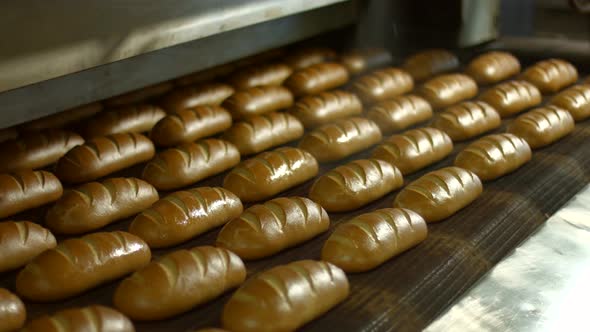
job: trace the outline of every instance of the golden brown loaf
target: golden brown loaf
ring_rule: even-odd
[[[514,171],[526,163],[531,160],[532,154],[531,149],[528,144],[524,139],[508,133],[502,134],[488,135],[472,143],[459,153],[455,160],[454,165],[468,170],[474,173],[483,181],[492,180]]]
[[[56,174],[62,181],[70,183],[79,183],[91,181],[105,176],[115,172],[146,161],[151,159],[155,153],[155,149],[153,143],[146,137],[140,134],[132,133],[121,133],[112,135],[99,137],[86,141],[84,145],[77,146],[71,150],[57,162],[56,170]]]
[[[429,49],[414,54],[406,59],[402,68],[411,74],[415,81],[423,81],[433,76],[458,69],[459,65],[459,59],[452,53],[443,49]]]
[[[317,64],[318,64],[336,59],[336,52],[331,49],[327,48],[322,48],[318,47],[316,48],[311,48],[301,49],[293,52],[284,59],[286,64],[295,70],[301,69]]]
[[[230,171],[226,176],[222,186],[235,194],[244,202],[253,202],[267,199],[279,193],[304,182],[314,177],[318,172],[318,166],[317,162],[312,155],[305,151],[300,149],[289,147],[283,147],[271,151],[265,152],[243,162]]]
[[[173,89],[173,84],[170,82],[164,82],[157,84],[133,91],[117,96],[111,98],[105,101],[105,105],[110,108],[114,107],[118,107],[135,104],[146,101],[146,100],[161,96],[165,94]]]
[[[372,69],[373,68],[384,67],[392,62],[392,56],[386,49],[378,48],[372,48],[374,49],[355,50],[342,54],[339,58],[339,62],[345,66],[351,75],[357,75]]]
[[[228,75],[233,72],[236,67],[234,63],[228,63],[209,68],[196,72],[183,76],[174,80],[174,84],[181,87],[187,86],[214,80]]]
[[[573,118],[570,113],[565,110],[555,106],[548,106],[534,109],[516,118],[508,127],[507,131],[524,139],[529,145],[533,149],[539,148],[550,144],[573,132],[575,126]]]
[[[373,151],[372,158],[383,160],[397,167],[403,175],[411,174],[425,167],[443,159],[451,153],[453,149],[453,144],[451,138],[445,133],[438,129],[426,127],[410,130],[398,135],[394,135],[387,139]]]
[[[26,318],[26,309],[22,301],[15,295],[6,289],[0,287],[0,332],[9,332],[19,330],[24,325]]]
[[[457,167],[446,167],[426,174],[402,189],[395,199],[394,203],[394,207],[412,210],[420,215],[428,222],[436,222],[447,218],[471,203],[482,193],[482,184],[480,179],[473,173],[467,170]]]
[[[18,136],[18,132],[16,128],[14,127],[10,127],[8,128],[4,128],[0,129],[0,143],[3,142],[10,140],[16,139]]]
[[[432,126],[446,132],[453,141],[461,141],[469,139],[494,129],[498,128],[501,124],[501,118],[497,111],[493,109],[490,105],[485,102],[479,101],[467,101],[450,107],[438,114],[432,124]]]
[[[550,104],[566,109],[571,114],[575,121],[581,121],[589,117],[590,117],[590,84],[581,84],[572,87],[560,93],[551,100]]]
[[[348,297],[349,293],[349,284],[345,273],[339,268],[329,263],[309,260],[303,260],[272,268],[251,278],[235,292],[225,306],[222,315],[222,324],[225,329],[236,332],[294,331],[305,324],[317,318]]]
[[[299,70],[295,72],[285,81],[284,85],[296,96],[300,96],[317,94],[323,91],[333,89],[345,84],[348,81],[349,77],[348,73],[345,67],[336,63],[320,63]]]
[[[23,124],[19,127],[26,131],[35,131],[47,129],[60,129],[76,123],[84,119],[92,116],[101,111],[104,108],[100,102],[95,102],[53,114],[52,114]]]
[[[427,228],[426,223],[422,217],[413,211],[405,209],[386,208],[377,210],[357,216],[348,221],[338,225],[325,243],[322,249],[322,260],[332,263],[347,272],[364,272],[375,268],[395,256],[417,245],[427,238]]]
[[[192,184],[204,179],[222,172],[238,164],[240,160],[240,156],[239,152],[235,146],[225,141],[217,139],[206,139],[191,143],[185,143],[176,147],[168,149],[160,153],[145,166],[141,177],[150,183],[160,190],[171,190]]]
[[[136,217],[129,228],[129,232],[140,237],[152,248],[161,248],[175,245],[186,241],[209,230],[222,225],[239,216],[243,210],[242,204],[238,197],[226,189],[215,187],[201,187],[173,193],[161,199]]]
[[[167,112],[172,113],[185,109],[203,105],[219,105],[234,93],[234,89],[230,85],[219,83],[204,83],[202,84],[193,86],[189,86],[172,91],[162,98],[160,104]]]
[[[0,222],[0,242],[2,245],[2,249],[0,252],[0,273],[18,268],[26,264],[36,256],[44,251],[56,247],[56,238],[46,229],[37,224],[26,221],[21,221],[17,222],[11,221]]]
[[[353,92],[358,95],[364,104],[370,104],[395,97],[411,91],[414,87],[414,83],[412,77],[406,72],[397,68],[389,67],[391,68],[380,69],[363,76],[356,80],[353,85]]]
[[[156,123],[167,114],[162,109],[153,105],[145,104],[143,105],[129,106],[100,113],[88,120],[85,132],[86,137],[94,137],[114,134],[131,132],[136,133],[141,133],[150,131]]]
[[[287,88],[280,86],[260,86],[238,91],[230,97],[223,103],[223,107],[229,111],[234,119],[242,119],[251,116],[280,110],[288,108],[293,105],[293,95]]]
[[[175,251],[152,263],[122,281],[116,290],[113,299],[115,307],[134,320],[158,320],[168,318],[187,311],[200,304],[205,303],[242,284],[246,278],[246,269],[241,259],[233,253],[225,249],[208,246],[203,246]]]
[[[541,94],[537,88],[529,82],[523,81],[509,81],[497,85],[483,93],[480,97],[480,99],[488,103],[499,113],[501,117],[509,117],[541,103],[542,99]]]
[[[476,96],[478,91],[478,88],[474,80],[468,76],[463,74],[448,74],[438,76],[426,82],[420,89],[420,93],[431,105],[434,109],[438,109],[450,106],[466,99],[469,99]]]
[[[43,316],[30,322],[21,332],[85,332],[89,331],[96,332],[134,332],[135,330],[131,321],[122,314],[117,311],[110,308],[98,305],[93,305],[88,307],[68,309],[60,311],[51,316]]]
[[[271,62],[278,58],[283,58],[285,55],[285,48],[280,47],[261,52],[239,59],[232,62],[236,68],[241,68],[249,66],[262,64],[266,63]]]
[[[520,61],[513,55],[507,52],[497,51],[491,51],[478,56],[471,61],[466,69],[466,73],[472,77],[478,84],[493,84],[507,79],[519,73],[521,69]]]
[[[339,160],[368,148],[382,140],[382,135],[377,125],[372,121],[365,118],[357,117],[342,119],[330,124],[321,126],[305,136],[299,143],[299,148],[303,149],[309,152],[320,162],[327,162]]]
[[[31,171],[30,170],[6,174],[0,174],[0,218],[4,218],[29,209],[38,207],[54,201],[60,198],[63,192],[63,188],[59,180],[51,173],[44,171]]]
[[[232,74],[228,82],[238,90],[252,88],[252,87],[261,86],[280,85],[290,76],[293,71],[288,65],[281,63],[270,63],[272,64],[253,65],[240,70],[233,74]]]
[[[184,109],[168,115],[158,122],[151,131],[150,137],[156,145],[168,147],[195,141],[199,139],[214,135],[223,131],[231,127],[232,123],[232,119],[230,113],[220,106],[196,106],[196,107]]]
[[[300,120],[305,128],[311,128],[334,121],[341,118],[358,115],[362,114],[362,105],[358,97],[354,94],[349,92],[338,90],[322,92],[318,94],[304,97],[298,100],[289,112]]]
[[[384,161],[375,159],[363,159],[353,161],[344,165],[335,168],[324,174],[313,183],[308,196],[323,207],[330,212],[337,212],[354,210],[380,198],[396,189],[400,188],[403,184],[403,178],[401,172],[394,166]]]
[[[48,130],[46,131],[28,133],[16,139],[0,143],[0,172],[8,172],[20,170],[34,169],[43,168],[56,162],[70,150],[76,146],[84,143],[84,139],[78,135],[72,132],[57,130]]]
[[[243,121],[235,123],[230,129],[224,132],[222,138],[230,142],[236,146],[242,156],[255,154],[276,146],[284,144],[302,137],[304,132],[303,126],[300,121],[291,114],[285,113],[272,112],[264,114],[251,116]]]
[[[575,67],[569,62],[559,59],[548,59],[536,63],[525,70],[522,75],[523,79],[533,84],[544,94],[549,94],[557,92],[566,87],[575,83],[578,78],[578,73]]]
[[[261,204],[254,205],[247,209],[237,218],[226,224],[219,233],[216,242],[217,246],[227,248],[244,259],[258,259],[269,256],[304,242],[328,230],[330,222],[328,214],[319,204],[309,199],[301,197],[279,197]]]
[[[19,294],[30,300],[41,302],[56,301],[74,296],[104,283],[124,276],[148,264],[152,255],[146,243],[134,235],[124,232],[117,231],[93,233],[80,238],[69,239],[60,242],[56,248],[45,251],[28,264],[18,275],[16,281],[16,287]]]
[[[80,234],[99,229],[113,222],[130,217],[146,209],[158,200],[158,194],[155,188],[147,182],[134,178],[111,178],[101,182],[93,182],[87,183],[75,189],[69,190],[48,210],[45,220],[46,224],[53,232],[60,234]]]
[[[397,97],[377,103],[367,112],[367,117],[378,125],[383,134],[388,134],[394,132],[403,130],[419,123],[429,120],[433,114],[432,108],[426,100],[416,95],[406,95]]]

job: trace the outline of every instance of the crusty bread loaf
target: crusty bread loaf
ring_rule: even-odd
[[[146,209],[158,200],[158,194],[155,188],[147,182],[134,178],[111,178],[101,182],[91,182],[66,192],[49,210],[45,218],[46,224],[53,232],[60,234],[80,234],[99,229],[113,222],[130,217]]]
[[[173,113],[185,109],[205,105],[219,105],[234,93],[234,89],[229,85],[221,83],[204,83],[197,85],[184,87],[173,91],[164,96],[160,102],[160,104],[166,112]]]
[[[101,111],[104,108],[100,102],[96,102],[84,105],[40,118],[20,125],[20,128],[25,131],[36,131],[48,129],[60,129],[77,123],[82,120],[90,117]]]
[[[279,193],[304,182],[314,177],[318,172],[318,163],[312,155],[305,151],[300,149],[289,147],[283,147],[271,151],[265,152],[243,162],[231,170],[226,176],[222,186],[235,194],[244,202],[253,202],[267,199]]]
[[[299,143],[299,148],[303,149],[309,152],[320,162],[329,162],[339,160],[366,149],[381,141],[382,137],[381,133],[377,125],[372,121],[368,119],[360,117],[351,117],[353,118],[340,119],[333,123],[327,124],[319,127],[305,136]]]
[[[26,309],[22,301],[15,295],[6,289],[0,287],[0,332],[6,332],[17,331],[24,325],[26,318]]]
[[[119,107],[135,104],[164,95],[165,94],[173,89],[173,84],[170,82],[163,82],[157,84],[146,87],[136,90],[117,96],[111,98],[104,101],[105,105],[110,108]]]
[[[575,125],[574,120],[571,114],[565,110],[555,106],[547,106],[534,109],[516,118],[513,122],[509,124],[507,131],[524,139],[529,145],[533,149],[539,148],[550,144],[571,133],[574,129]]]
[[[117,311],[110,308],[98,305],[87,306],[87,307],[62,310],[50,316],[42,316],[30,322],[21,332],[84,332],[88,331],[97,332],[134,332],[135,330],[131,321],[122,314]]]
[[[447,218],[473,202],[482,192],[482,184],[480,179],[473,173],[467,170],[457,167],[446,167],[426,174],[402,189],[395,199],[394,203],[394,207],[412,210],[420,215],[428,222],[436,222]]]
[[[293,105],[293,95],[287,88],[280,86],[260,86],[238,91],[226,100],[224,101],[223,106],[232,114],[232,118],[237,119],[247,118],[248,116],[257,115],[289,108]]]
[[[15,221],[0,222],[0,243],[2,246],[2,250],[0,250],[0,273],[18,268],[26,264],[31,260],[44,251],[56,247],[56,238],[46,229],[37,224],[26,221],[13,222]]]
[[[120,133],[140,133],[149,132],[158,121],[163,118],[166,114],[162,109],[157,106],[146,104],[140,105],[128,106],[99,113],[93,117],[87,120],[87,124],[84,132],[86,137],[92,138],[93,137],[110,135]]]
[[[414,87],[414,82],[411,76],[403,70],[392,67],[379,69],[361,77],[354,82],[353,87],[353,92],[359,96],[363,103],[368,104],[386,100],[403,94],[411,91]]]
[[[432,124],[432,126],[443,131],[454,141],[461,141],[469,139],[494,129],[500,127],[501,123],[501,118],[497,111],[484,101],[468,101],[449,107],[442,112],[438,113]]]
[[[285,113],[272,112],[266,114],[250,116],[246,120],[235,123],[232,127],[223,134],[222,138],[228,141],[236,146],[242,156],[255,154],[276,146],[284,144],[302,137],[304,132],[303,126],[300,121],[292,115]]]
[[[314,65],[333,60],[336,58],[336,52],[330,48],[320,47],[313,48],[306,48],[294,51],[290,54],[284,59],[285,63],[295,70],[302,69]]]
[[[129,232],[140,237],[152,248],[169,247],[186,241],[211,229],[225,224],[240,215],[244,209],[238,197],[226,189],[214,187],[201,187],[173,193],[161,199],[136,217],[129,228]]]
[[[336,168],[324,174],[313,183],[308,196],[327,210],[331,212],[351,211],[359,208],[382,197],[392,191],[399,188],[403,185],[403,178],[401,172],[393,165],[381,160],[373,159],[356,160]]]
[[[268,64],[252,65],[237,71],[230,76],[229,83],[238,90],[246,89],[258,86],[280,85],[290,76],[293,71],[289,66],[283,63],[270,63]]]
[[[79,183],[91,181],[148,160],[154,156],[155,150],[153,143],[146,137],[142,135],[134,133],[123,133],[99,137],[89,140],[84,144],[76,147],[71,150],[57,162],[56,170],[56,174],[62,181],[70,183]]]
[[[134,320],[158,320],[168,318],[187,311],[200,304],[205,303],[242,284],[246,278],[246,269],[241,259],[233,253],[225,249],[207,246],[175,251],[152,263],[122,281],[116,290],[113,299],[114,306]]]
[[[478,56],[471,61],[467,67],[466,72],[469,75],[479,84],[493,84],[507,79],[519,73],[521,69],[520,61],[513,55],[511,53],[499,51],[491,51]]]
[[[371,48],[369,49],[362,49],[354,50],[344,53],[339,56],[339,62],[346,67],[350,75],[359,75],[371,70],[389,65],[393,60],[392,56],[389,51],[383,48]]]
[[[29,300],[41,302],[55,301],[71,297],[104,283],[124,276],[148,264],[152,255],[146,243],[134,235],[118,231],[93,233],[80,238],[70,239],[60,242],[56,248],[45,251],[28,264],[18,275],[16,281],[16,286],[18,293]]]
[[[336,63],[319,63],[296,71],[285,81],[284,85],[296,96],[312,95],[344,85],[349,79],[348,73],[345,67]]]
[[[196,72],[180,77],[174,80],[175,85],[182,87],[188,86],[211,81],[222,78],[228,75],[233,72],[236,66],[233,62],[224,64],[209,68]]]
[[[478,91],[477,85],[473,79],[466,75],[462,74],[448,74],[438,76],[424,83],[422,87],[419,90],[420,95],[424,97],[431,105],[434,109],[438,109],[450,106],[464,100],[472,98],[476,96]]]
[[[41,206],[59,199],[63,192],[63,188],[59,180],[51,173],[44,171],[29,171],[20,171],[8,174],[0,174],[0,218],[4,218],[23,211]]]
[[[525,140],[512,134],[504,133],[505,134],[488,135],[472,143],[459,153],[455,160],[454,165],[468,170],[474,173],[483,181],[492,180],[514,171],[526,163],[531,160],[532,154],[531,149]]]
[[[575,83],[578,79],[578,73],[576,68],[570,63],[561,59],[549,59],[540,61],[529,67],[523,72],[522,78],[536,86],[542,94],[549,94],[557,92],[566,87]]]
[[[150,137],[156,145],[161,146],[168,147],[190,142],[203,138],[217,134],[231,127],[232,123],[232,119],[230,113],[220,106],[196,106],[196,107],[184,109],[168,115],[162,119],[155,125],[150,134]]]
[[[168,149],[160,153],[146,165],[142,173],[142,178],[150,183],[160,190],[170,190],[175,189],[195,183],[206,178],[222,172],[238,164],[240,160],[240,154],[236,147],[230,143],[219,139],[205,139],[192,143],[186,143],[173,148]]]
[[[319,204],[309,199],[301,197],[279,197],[261,204],[254,205],[244,211],[240,216],[226,224],[219,233],[215,245],[231,250],[244,259],[258,259],[272,255],[306,241],[328,230],[330,222],[328,214]]]
[[[366,117],[377,124],[383,134],[388,134],[406,129],[417,124],[428,120],[432,117],[433,113],[432,107],[424,98],[414,95],[409,94],[404,96],[395,97],[378,103],[371,107],[367,113]]]
[[[375,268],[395,256],[417,245],[427,238],[427,228],[426,223],[420,215],[410,210],[404,209],[386,208],[377,210],[357,216],[344,223],[340,223],[324,244],[322,251],[322,260],[332,263],[347,272],[363,272]]]
[[[404,62],[402,68],[408,72],[409,72],[415,81],[423,81],[437,75],[447,72],[453,71],[459,68],[460,63],[456,55],[444,49],[428,49],[416,53],[408,57]]]
[[[541,94],[537,88],[529,82],[523,81],[509,81],[497,85],[486,91],[480,96],[480,99],[488,103],[499,113],[501,117],[509,117],[541,103],[542,99]]]
[[[234,332],[293,331],[323,314],[344,300],[349,294],[349,285],[345,272],[333,265],[322,261],[303,260],[284,265],[278,266],[254,276],[235,292],[225,306],[222,315],[222,323],[224,328]]]
[[[299,119],[303,124],[305,128],[311,128],[334,121],[341,118],[358,115],[362,114],[362,105],[358,97],[354,94],[349,92],[338,90],[320,92],[319,94],[307,96],[299,99],[289,111],[293,115]]]
[[[581,84],[572,87],[560,93],[551,100],[550,104],[565,109],[571,114],[575,121],[581,121],[590,117],[590,84]]]
[[[45,131],[28,133],[18,138],[0,143],[0,172],[9,172],[21,170],[39,169],[50,165],[56,162],[70,150],[76,146],[84,143],[84,139],[75,133],[61,130],[49,130]]]

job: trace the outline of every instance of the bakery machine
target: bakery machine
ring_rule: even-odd
[[[587,1],[529,0],[411,0],[260,0],[92,1],[77,2],[58,0],[48,5],[32,0],[13,0],[0,3],[0,127],[4,132],[37,130],[31,121],[52,116],[71,109],[98,102],[114,106],[119,95],[140,99],[132,92],[148,87],[165,92],[189,81],[246,64],[280,59],[304,47],[327,47],[345,53],[351,50],[385,49],[389,55],[380,57],[370,66],[400,65],[407,56],[425,48],[445,48],[460,56],[461,70],[475,56],[490,50],[505,50],[519,57],[523,68],[541,59],[559,57],[574,63],[583,79],[590,64],[590,27]],[[583,281],[588,276],[590,213],[590,153],[585,146],[590,137],[590,126],[587,121],[578,123],[574,132],[558,143],[534,152],[533,162],[512,175],[484,184],[484,194],[472,205],[442,223],[428,224],[428,240],[373,271],[348,275],[351,293],[347,300],[302,328],[306,331],[493,331],[506,330],[531,331],[566,326],[575,331],[588,324],[588,318],[578,310],[590,291]],[[208,326],[219,326],[219,317],[228,294],[169,320],[135,323],[136,331],[187,331]],[[61,303],[26,303],[28,315],[33,318],[70,307],[97,304],[110,305],[116,281]],[[298,259],[317,258],[328,233],[271,258],[247,262],[248,276]],[[352,213],[330,213],[334,225],[360,213],[391,206],[394,193]],[[458,143],[453,153],[443,161],[406,178],[406,184],[433,169],[452,165],[455,155],[468,143]],[[216,230],[180,247],[184,248],[215,243]],[[15,273],[0,274],[0,287],[13,288]],[[287,192],[292,195],[306,195],[311,182]],[[202,185],[220,185],[222,177],[203,180]],[[128,228],[129,222],[107,227],[111,230]],[[170,250],[153,250],[153,257],[160,257]],[[320,174],[336,166],[322,165]],[[363,158],[371,155],[367,151],[358,155]],[[31,216],[42,218],[41,211]]]

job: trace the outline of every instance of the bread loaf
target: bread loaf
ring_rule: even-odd
[[[294,72],[285,82],[284,85],[296,96],[300,96],[317,94],[324,91],[336,88],[343,85],[348,81],[349,77],[348,73],[345,67],[336,63],[319,63]]]
[[[272,64],[253,65],[240,70],[231,75],[229,79],[230,84],[235,88],[239,90],[260,86],[269,86],[280,85],[290,76],[293,71],[288,65],[281,63],[270,63]]]
[[[183,87],[190,85],[194,85],[200,83],[211,81],[222,78],[228,75],[233,72],[236,66],[233,62],[224,64],[209,68],[196,72],[183,76],[174,80],[175,85]]]
[[[299,148],[303,149],[309,152],[320,162],[327,162],[339,160],[366,149],[379,142],[382,138],[381,132],[376,124],[372,121],[365,118],[356,117],[339,120],[333,123],[321,126],[305,136],[299,143]]]
[[[293,96],[289,90],[281,86],[262,86],[260,87],[255,87],[244,90],[238,91],[230,97],[223,103],[223,107],[229,111],[234,119],[242,119],[253,115],[257,115],[289,108],[293,105]]]
[[[24,325],[26,318],[26,309],[22,301],[15,295],[6,289],[0,287],[0,332],[7,332],[19,330]]]
[[[305,128],[312,128],[320,125],[329,123],[341,118],[358,115],[362,114],[362,104],[356,95],[349,92],[338,90],[322,92],[318,94],[304,97],[298,100],[289,112],[300,120]]]
[[[544,94],[549,94],[557,92],[566,87],[575,83],[578,79],[578,73],[576,68],[569,62],[559,59],[548,59],[536,63],[525,70],[522,75],[523,79],[533,84]]]
[[[93,233],[80,238],[70,239],[60,242],[56,248],[45,251],[28,264],[18,275],[16,281],[16,287],[19,294],[32,301],[43,302],[62,300],[79,294],[106,282],[122,277],[148,264],[151,257],[149,247],[139,238],[129,233],[116,231]]]
[[[150,134],[150,137],[156,145],[161,146],[168,147],[190,142],[203,138],[217,134],[231,127],[232,123],[232,119],[230,113],[220,106],[198,106],[181,110],[167,116],[162,119],[155,125]]]
[[[419,123],[429,120],[433,114],[432,108],[426,100],[416,95],[404,95],[380,102],[371,107],[367,113],[366,117],[377,124],[383,134],[389,134],[394,132],[403,130]]]
[[[10,127],[8,128],[4,128],[0,129],[0,143],[7,141],[16,139],[18,136],[18,132],[16,128],[14,127]]]
[[[209,230],[222,225],[239,216],[243,210],[242,204],[238,197],[226,189],[214,187],[201,187],[173,193],[161,199],[137,216],[129,227],[129,232],[140,237],[152,248],[159,248],[172,246],[186,241]]]
[[[454,141],[461,141],[469,139],[494,129],[500,127],[501,123],[500,115],[490,105],[485,102],[479,101],[467,101],[450,107],[438,114],[432,124],[432,126],[443,131]]]
[[[58,179],[51,173],[44,171],[18,171],[18,172],[7,174],[0,174],[0,218],[4,218],[29,209],[36,208],[59,199],[63,192],[62,186]]]
[[[323,260],[331,263],[341,268],[348,273],[355,272],[364,272],[375,268],[388,260],[417,245],[427,238],[427,228],[426,223],[422,217],[411,210],[403,209],[385,208],[357,216],[346,222],[339,224],[324,244],[321,255]]]
[[[153,143],[146,137],[142,135],[134,133],[123,133],[99,137],[89,140],[84,144],[76,147],[71,150],[57,162],[56,170],[56,174],[62,181],[70,183],[78,183],[91,181],[148,160],[154,156],[155,150]]]
[[[569,134],[573,131],[575,126],[573,118],[570,113],[565,110],[555,106],[548,106],[534,109],[516,118],[508,127],[507,131],[524,139],[529,145],[533,149],[539,148],[550,144],[560,139]]]
[[[48,230],[34,223],[23,221],[16,222],[11,221],[0,222],[0,244],[2,244],[2,249],[0,252],[0,273],[18,268],[26,264],[31,260],[44,251],[56,247],[56,239]]]
[[[492,106],[499,113],[501,117],[509,117],[541,103],[542,99],[539,90],[533,85],[525,81],[510,81],[496,85],[483,93],[480,97],[481,100],[486,102]]]
[[[93,305],[88,307],[68,309],[60,311],[51,316],[43,316],[32,321],[24,328],[22,332],[84,332],[88,331],[97,332],[134,332],[135,330],[131,321],[121,313],[110,308],[98,305]]]
[[[82,120],[91,117],[99,112],[104,108],[100,102],[95,102],[46,116],[23,124],[19,127],[25,131],[37,131],[47,129],[60,129],[76,123]]]
[[[479,84],[493,84],[507,79],[519,73],[521,69],[520,61],[513,55],[507,52],[497,51],[492,51],[480,55],[473,59],[469,64],[465,72],[474,79]]]
[[[234,89],[230,85],[219,83],[205,83],[186,87],[172,91],[162,98],[160,104],[167,112],[172,113],[185,109],[205,105],[219,105],[234,93]]]
[[[54,232],[60,234],[78,234],[85,233],[99,229],[113,222],[130,217],[146,209],[158,200],[158,194],[155,188],[146,182],[135,178],[111,178],[101,182],[91,182],[66,192],[49,210],[46,216],[46,225]]]
[[[590,116],[590,84],[581,84],[572,87],[558,94],[558,95],[551,99],[551,104],[566,110],[571,114],[575,121],[580,121],[584,120]]]
[[[384,161],[375,159],[362,159],[353,161],[344,165],[337,167],[321,176],[312,186],[308,196],[323,207],[330,212],[338,212],[355,210],[382,197],[392,191],[399,188],[403,185],[403,178],[401,172],[394,166]]]
[[[336,57],[336,52],[328,48],[323,48],[317,47],[315,48],[307,48],[298,50],[285,57],[285,63],[295,70],[302,69],[314,65],[334,60]]]
[[[482,184],[479,178],[473,173],[467,170],[457,167],[446,167],[426,174],[402,189],[395,199],[394,203],[394,207],[408,209],[417,213],[421,216],[428,222],[436,222],[447,218],[473,202],[482,192]]]
[[[254,276],[234,293],[223,309],[222,320],[223,327],[231,331],[240,332],[254,331],[258,332],[267,331],[293,331],[320,316],[345,299],[349,294],[349,286],[347,278],[343,271],[331,264],[319,261],[303,260],[284,265],[278,266]]]
[[[343,54],[339,58],[340,63],[346,67],[350,75],[358,75],[376,68],[387,66],[393,61],[392,56],[387,49],[380,48],[371,48],[373,49],[353,50]]]
[[[395,97],[411,91],[414,87],[414,83],[412,77],[406,72],[398,68],[388,67],[390,68],[380,69],[361,77],[353,83],[353,92],[358,95],[365,104],[370,104]]]
[[[236,147],[225,141],[217,139],[205,139],[194,143],[186,143],[173,148],[168,149],[160,153],[146,165],[142,173],[142,178],[150,183],[160,190],[170,190],[186,186],[222,172],[238,164],[240,160],[240,154]]]
[[[474,173],[483,181],[492,180],[514,171],[532,159],[532,153],[528,144],[524,139],[508,133],[503,134],[488,135],[472,143],[459,153],[455,160],[454,165],[470,171]]]
[[[235,194],[244,202],[253,202],[267,199],[279,193],[304,182],[314,177],[318,172],[318,164],[311,154],[303,150],[290,147],[283,147],[271,151],[265,152],[243,162],[230,171],[226,176],[222,186]]]
[[[165,94],[173,89],[173,84],[170,82],[164,82],[139,89],[121,95],[110,98],[105,101],[105,105],[110,108],[118,107],[135,104],[164,95]]]
[[[434,109],[438,109],[450,106],[464,100],[472,98],[477,95],[478,89],[475,81],[466,75],[460,74],[448,74],[438,76],[426,82],[420,89],[420,93],[431,105]]]
[[[129,106],[100,113],[89,119],[85,131],[86,137],[93,137],[110,135],[120,133],[141,133],[150,131],[156,123],[166,115],[164,111],[158,107],[153,105],[146,104],[142,105]]]
[[[433,76],[458,69],[460,64],[458,58],[452,53],[443,49],[430,49],[421,51],[410,56],[404,61],[402,68],[408,72],[412,76],[415,81],[423,81]]]
[[[39,132],[29,133],[18,138],[0,143],[0,172],[10,172],[20,170],[39,169],[50,165],[56,162],[70,150],[76,146],[84,143],[84,139],[78,135],[72,132],[57,130],[48,130]]]
[[[242,156],[255,154],[276,146],[284,144],[302,137],[304,132],[303,126],[300,121],[292,115],[285,113],[272,112],[261,115],[250,116],[246,120],[236,123],[228,130],[223,134],[222,138],[228,141],[236,146]]]
[[[224,249],[207,246],[175,251],[152,263],[122,281],[116,290],[113,299],[114,306],[128,316],[135,320],[158,320],[168,318],[187,311],[200,304],[205,303],[242,284],[246,278],[246,269],[240,258],[233,253]]]

